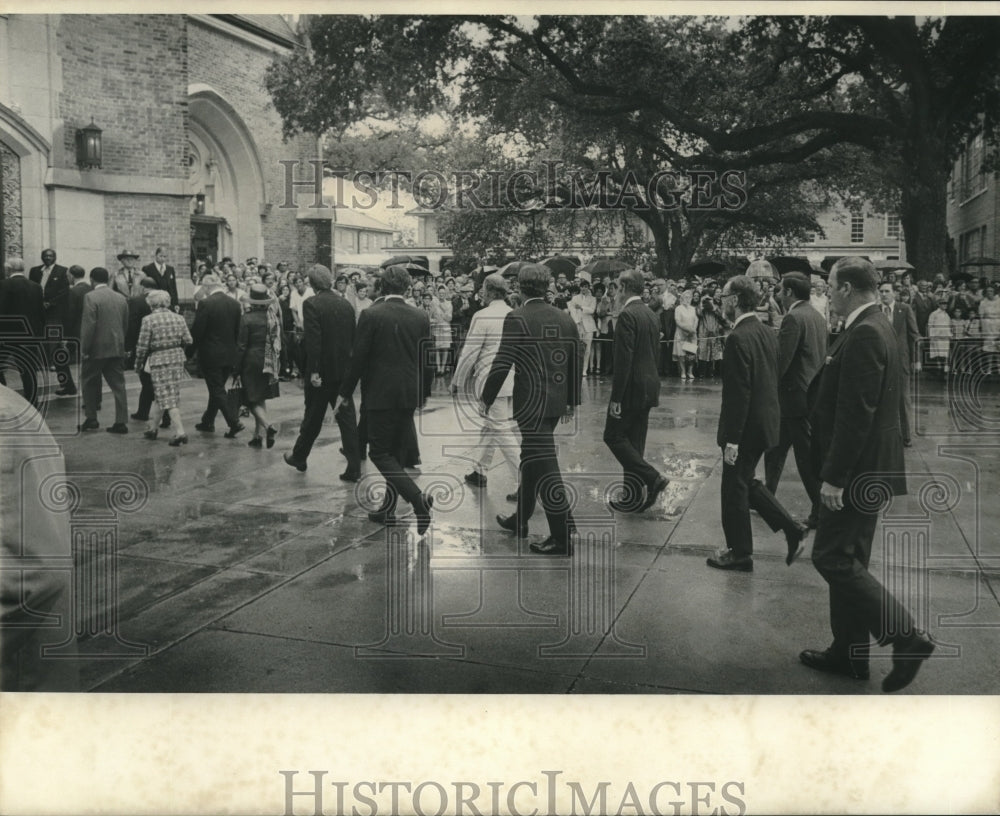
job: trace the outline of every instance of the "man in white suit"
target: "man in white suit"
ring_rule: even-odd
[[[476,407],[481,398],[484,385],[500,346],[505,317],[512,310],[505,300],[508,290],[507,281],[498,273],[485,276],[479,298],[486,306],[474,314],[455,371],[452,383],[452,392],[457,395],[460,390],[469,410],[465,415],[479,417]],[[497,449],[503,455],[516,481],[518,475],[520,443],[514,433],[511,402],[513,391],[514,372],[512,368],[482,423],[479,445],[480,454],[472,472],[465,476],[466,483],[479,487],[485,487],[487,480],[486,473],[490,468]],[[516,493],[507,496],[508,500],[516,501]]]

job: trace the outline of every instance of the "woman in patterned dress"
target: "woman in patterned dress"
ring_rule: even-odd
[[[180,315],[170,310],[170,296],[166,291],[154,290],[147,295],[147,302],[153,311],[142,319],[136,351],[136,370],[147,368],[152,380],[156,407],[150,417],[144,437],[155,441],[163,413],[167,412],[174,430],[174,435],[169,444],[175,446],[188,443],[179,411],[179,384],[186,376],[184,368],[185,348],[193,342],[185,319]]]

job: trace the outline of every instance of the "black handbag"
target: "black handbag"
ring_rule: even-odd
[[[231,416],[239,416],[241,408],[244,404],[245,393],[240,378],[235,378],[233,387],[229,388],[227,392],[227,406]]]
[[[187,358],[184,363],[185,370],[190,377],[194,378],[203,379],[203,373],[200,364],[197,351],[192,356]]]

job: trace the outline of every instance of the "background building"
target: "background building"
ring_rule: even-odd
[[[296,32],[281,15],[160,15],[8,15],[0,17],[0,163],[2,255],[22,255],[30,265],[37,263],[42,248],[54,247],[61,263],[118,269],[117,254],[128,247],[141,255],[140,264],[151,262],[156,246],[163,245],[177,273],[182,296],[190,290],[191,261],[196,257],[280,260],[303,266],[314,261],[312,245],[293,208],[285,208],[285,161],[307,162],[319,156],[317,139],[309,135],[283,141],[281,123],[263,83],[264,70],[274,57],[297,46]],[[78,162],[78,131],[92,124],[101,131],[100,167],[85,168]]]
[[[983,135],[979,133],[968,141],[953,165],[948,188],[947,223],[952,252],[950,256],[957,266],[971,259],[985,256],[996,260],[1000,259],[1000,191],[995,173],[985,171],[984,164],[986,157]],[[973,274],[994,277],[998,274],[996,267],[972,267],[967,270]]]

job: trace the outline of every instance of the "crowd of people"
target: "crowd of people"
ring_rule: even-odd
[[[944,320],[977,320],[977,364],[993,368],[999,316],[993,284],[921,280],[914,287],[906,274],[878,274],[867,260],[846,258],[834,265],[828,283],[798,272],[774,279],[767,261],[754,262],[744,275],[662,282],[631,268],[613,279],[565,278],[538,264],[523,264],[514,281],[486,268],[474,276],[413,279],[404,266],[336,274],[316,263],[302,276],[284,266],[224,263],[198,276],[193,321],[180,313],[173,270],[160,249],[155,262],[136,274],[134,253],[122,252],[120,271],[56,267],[54,251],[45,250],[42,266],[25,275],[23,260],[7,259],[0,295],[4,353],[36,350],[14,356],[26,398],[38,402],[37,367],[56,369],[64,395],[76,392],[67,350],[78,343],[85,432],[98,430],[104,380],[116,404],[111,434],[129,433],[125,371],[134,367],[141,384],[139,408],[130,418],[147,422],[145,439],[156,440],[162,428],[172,428],[171,446],[189,442],[180,410],[180,385],[189,374],[204,379],[208,403],[195,430],[210,435],[221,413],[231,440],[244,430],[241,415],[254,418],[250,448],[273,448],[277,433],[266,412],[282,378],[302,376],[305,400],[298,438],[283,460],[302,473],[329,407],[339,425],[346,482],[358,482],[365,451],[387,484],[382,505],[368,514],[371,521],[391,526],[400,497],[413,507],[420,536],[430,527],[434,498],[416,485],[409,470],[420,462],[414,412],[428,400],[435,378],[451,374],[451,393],[474,405],[481,419],[478,457],[465,482],[485,489],[493,455],[500,450],[516,477],[515,512],[497,517],[499,527],[524,538],[538,501],[545,511],[550,535],[529,549],[539,555],[572,556],[575,524],[558,464],[554,428],[574,415],[587,376],[605,371],[613,377],[603,441],[623,469],[623,489],[607,503],[614,513],[642,513],[654,505],[670,481],[644,458],[649,412],[658,405],[663,372],[685,379],[721,376],[722,400],[717,440],[723,455],[721,518],[725,546],[707,561],[716,570],[753,572],[750,508],[786,538],[788,565],[796,561],[809,530],[817,530],[812,561],[829,584],[834,644],[825,651],[805,650],[801,662],[818,670],[867,679],[868,634],[895,645],[897,658],[882,687],[889,692],[906,686],[935,646],[866,570],[876,516],[853,506],[854,484],[868,474],[905,474],[902,448],[910,444],[909,375],[924,362],[917,339],[927,336],[926,360],[940,360],[939,342],[968,341],[970,334],[943,336]],[[808,520],[793,519],[774,496],[790,448],[813,507]],[[891,637],[880,631],[884,602],[905,625]],[[945,366],[973,364],[947,350]],[[854,378],[859,366],[879,377]],[[754,478],[762,458],[767,480]]]

